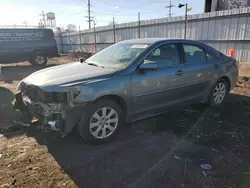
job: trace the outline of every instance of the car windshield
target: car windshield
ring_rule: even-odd
[[[123,43],[117,43],[99,52],[85,61],[87,62],[85,63],[103,67],[115,68],[119,69],[124,68],[131,64],[133,60],[141,54],[148,46],[148,44],[141,44]]]

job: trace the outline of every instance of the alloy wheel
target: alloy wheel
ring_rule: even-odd
[[[99,109],[92,115],[92,116],[89,123],[89,128],[91,133],[95,138],[100,139],[104,139],[108,137],[114,133],[117,127],[119,122],[119,118],[118,114],[115,110],[110,107],[103,107]]]
[[[221,82],[219,82],[216,86],[214,90],[213,97],[214,102],[217,104],[218,104],[222,103],[226,95],[226,91],[227,89],[225,83]]]

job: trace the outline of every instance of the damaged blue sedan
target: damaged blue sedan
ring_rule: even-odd
[[[105,142],[115,137],[118,130],[125,122],[132,122],[164,113],[168,110],[179,105],[186,105],[196,103],[205,103],[215,106],[222,104],[227,94],[235,87],[238,76],[237,62],[234,58],[226,56],[217,50],[207,45],[197,41],[178,39],[170,39],[148,38],[123,41],[104,49],[83,62],[78,62],[66,64],[44,69],[36,72],[23,79],[18,86],[15,101],[14,107],[19,110],[27,114],[32,118],[35,117],[40,121],[42,125],[49,125],[53,126],[63,134],[67,136],[75,127],[83,139],[90,142]]]

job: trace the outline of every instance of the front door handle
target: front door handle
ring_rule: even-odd
[[[178,70],[176,73],[176,75],[180,76],[186,73],[182,70]]]

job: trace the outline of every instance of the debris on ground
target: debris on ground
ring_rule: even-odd
[[[220,146],[221,148],[230,153],[233,155],[234,155],[234,153],[228,149],[227,149],[221,145]]]
[[[212,168],[213,167],[209,164],[201,164],[200,167],[205,170],[211,170]]]
[[[202,173],[206,178],[207,176],[207,174],[203,169]]]
[[[219,151],[214,148],[212,148],[212,151],[218,152]]]
[[[178,160],[180,159],[180,157],[175,155],[174,158]]]

